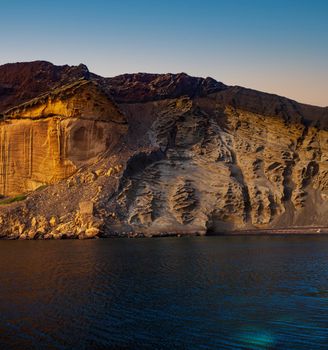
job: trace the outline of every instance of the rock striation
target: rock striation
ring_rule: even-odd
[[[327,227],[328,197],[328,109],[300,104],[286,98],[239,87],[229,87],[210,78],[194,78],[184,74],[126,74],[112,78],[103,78],[89,72],[85,66],[71,67],[56,67],[49,63],[34,62],[1,66],[0,70],[5,78],[0,79],[0,107],[11,107],[3,111],[0,126],[0,193],[6,197],[0,205],[0,235],[11,238],[31,239],[42,238],[89,238],[112,235],[126,236],[176,234],[200,234],[254,230],[305,227],[322,228]],[[38,88],[31,88],[29,100],[25,102],[30,82],[41,78]],[[25,199],[16,203],[15,196],[23,194]],[[26,81],[17,80],[20,74],[29,76]]]
[[[85,80],[81,80],[65,86],[6,111],[0,124],[0,194],[5,195],[13,195],[33,190],[43,185],[52,184],[70,176],[80,167],[94,161],[96,157],[107,151],[120,140],[120,135],[127,130],[125,119],[114,103],[92,82]]]

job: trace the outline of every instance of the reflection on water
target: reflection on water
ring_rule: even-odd
[[[130,349],[328,349],[328,237],[254,237],[214,237],[139,239],[115,239],[84,241],[0,241],[0,349],[7,349]]]

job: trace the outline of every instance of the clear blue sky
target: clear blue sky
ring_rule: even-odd
[[[91,71],[106,76],[111,76],[127,72],[183,72],[198,76],[211,76],[229,85],[240,85],[283,95],[306,103],[328,106],[328,0],[153,0],[24,0],[0,0],[0,63],[45,59],[56,64],[72,64],[85,63]]]

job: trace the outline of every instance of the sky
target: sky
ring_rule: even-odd
[[[308,104],[328,106],[328,0],[322,0],[86,0],[0,0],[0,63],[40,60],[46,60],[58,65],[66,64],[75,65],[85,63],[90,71],[107,77],[125,73],[142,72],[171,73],[184,72],[196,76],[210,76],[229,85],[238,85],[285,96]]]

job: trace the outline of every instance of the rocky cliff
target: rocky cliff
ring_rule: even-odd
[[[125,132],[127,128],[124,116],[107,96],[91,81],[82,80],[65,86],[6,111],[0,124],[0,192],[4,195],[11,195],[31,191],[43,185],[55,183],[71,175],[82,166],[94,162],[96,157],[110,150],[120,139],[120,135]]]
[[[328,109],[300,104],[286,98],[239,87],[229,87],[210,78],[196,78],[183,74],[127,74],[112,78],[103,78],[89,72],[85,66],[71,67],[57,67],[44,62],[0,66],[0,105],[3,116],[0,125],[0,191],[6,198],[0,204],[0,235],[13,238],[52,238],[75,237],[84,238],[105,235],[126,235],[199,234],[280,228],[311,227],[327,227],[326,216],[328,208]]]

